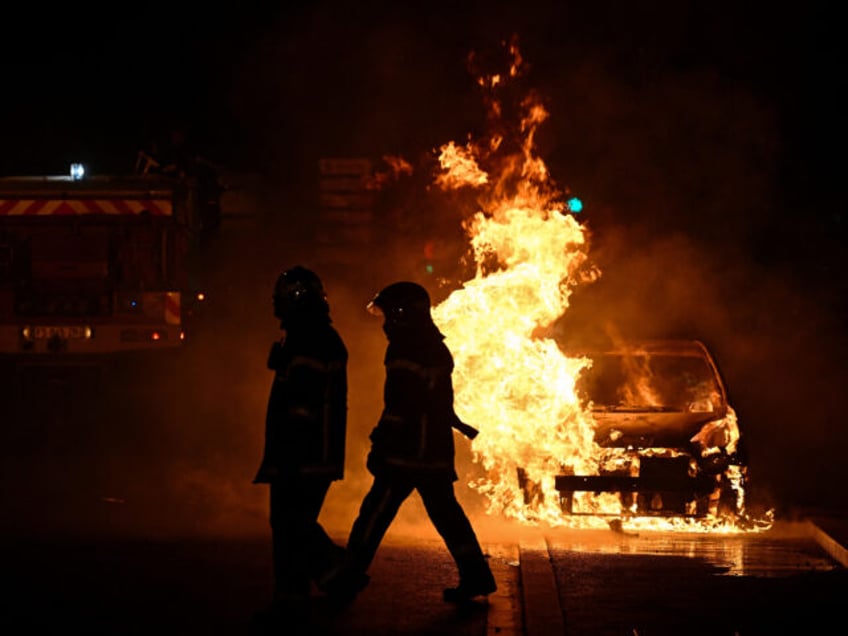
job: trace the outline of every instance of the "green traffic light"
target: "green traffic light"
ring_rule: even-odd
[[[579,213],[583,208],[583,204],[581,200],[577,197],[573,197],[567,201],[567,206],[568,210],[574,213]]]

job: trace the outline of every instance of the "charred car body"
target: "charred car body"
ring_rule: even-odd
[[[723,378],[713,357],[702,342],[694,340],[659,340],[642,342],[629,342],[621,346],[578,352],[593,361],[577,380],[576,389],[583,406],[591,412],[595,425],[594,441],[600,447],[597,474],[574,474],[566,470],[554,479],[564,513],[598,512],[581,510],[580,501],[587,494],[608,493],[618,497],[624,514],[697,517],[739,515],[744,512],[744,485],[747,469],[735,413],[729,404]]]

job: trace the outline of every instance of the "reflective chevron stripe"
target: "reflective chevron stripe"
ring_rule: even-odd
[[[146,212],[154,216],[169,216],[173,214],[172,203],[169,199],[131,198],[119,199],[0,199],[0,216],[41,216],[64,215],[102,214],[111,215],[138,215]]]
[[[164,319],[167,324],[180,324],[181,312],[180,292],[165,292],[164,313]]]

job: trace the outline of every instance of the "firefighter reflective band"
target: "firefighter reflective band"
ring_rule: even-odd
[[[0,199],[0,215],[17,216],[81,215],[86,214],[131,215],[139,215],[145,213],[155,216],[170,216],[172,212],[172,202],[166,199],[122,198],[115,199]]]

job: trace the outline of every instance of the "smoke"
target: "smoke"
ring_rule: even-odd
[[[231,85],[208,101],[230,108],[229,136],[239,136],[239,166],[267,177],[231,194],[226,210],[242,207],[249,213],[228,219],[203,256],[208,298],[183,355],[158,359],[139,357],[104,367],[99,374],[10,370],[4,372],[4,502],[7,528],[57,528],[149,534],[267,534],[267,487],[250,484],[260,459],[271,374],[264,365],[269,345],[280,335],[270,307],[270,290],[279,271],[298,262],[316,270],[326,282],[334,322],[348,345],[350,394],[346,474],[331,487],[321,519],[341,536],[347,532],[371,479],[364,467],[369,434],[381,407],[384,341],[379,324],[363,310],[369,298],[384,285],[403,278],[423,283],[438,302],[463,275],[461,210],[410,185],[406,195],[409,229],[401,239],[389,236],[363,248],[351,246],[339,261],[322,252],[315,201],[317,158],[326,155],[422,154],[485,127],[483,108],[462,62],[474,44],[499,40],[490,2],[478,9],[458,9],[449,34],[435,12],[423,29],[421,16],[361,17],[352,29],[349,15],[328,10],[298,14],[289,24],[278,24],[229,65]],[[845,504],[838,472],[846,439],[840,404],[844,381],[845,337],[826,273],[809,266],[819,245],[801,226],[820,210],[801,210],[787,222],[780,169],[786,139],[776,106],[763,91],[722,70],[704,54],[693,62],[684,15],[664,12],[653,31],[630,28],[631,14],[625,16],[627,38],[586,23],[577,8],[564,20],[549,20],[523,6],[529,76],[552,114],[536,138],[552,176],[587,203],[582,215],[591,233],[590,255],[603,274],[597,282],[575,289],[568,312],[554,327],[557,339],[588,338],[611,325],[632,337],[694,337],[704,340],[719,360],[750,456],[753,488],[784,503]],[[476,470],[464,439],[457,438],[458,495],[465,508],[482,524],[482,500],[464,485]],[[395,529],[428,532],[429,524],[415,495],[402,507]],[[431,229],[444,240],[442,267],[429,274],[422,268],[423,239]]]
[[[610,331],[632,338],[696,338],[708,345],[723,373],[731,405],[736,409],[749,463],[749,502],[765,507],[774,506],[783,511],[795,506],[840,506],[845,495],[828,489],[848,435],[835,424],[839,407],[829,396],[838,394],[845,374],[841,362],[845,352],[841,322],[814,280],[796,280],[791,272],[757,263],[748,253],[722,250],[687,234],[649,234],[637,228],[606,227],[603,236],[596,236],[592,253],[603,274],[599,280],[574,292],[569,309],[555,326],[557,340],[564,343],[608,337]]]
[[[562,66],[545,85],[553,103],[551,120],[539,137],[553,175],[562,177],[587,205],[583,215],[591,234],[590,255],[603,274],[597,282],[575,290],[569,310],[555,328],[562,340],[593,338],[610,326],[631,337],[691,337],[703,340],[717,358],[737,413],[750,462],[750,494],[782,508],[797,505],[842,506],[845,495],[831,490],[846,434],[837,422],[839,407],[833,397],[844,380],[842,314],[832,266],[840,247],[816,234],[816,221],[799,209],[789,214],[781,168],[787,140],[775,107],[763,94],[708,67],[673,67],[642,56],[621,68],[599,54]]]

